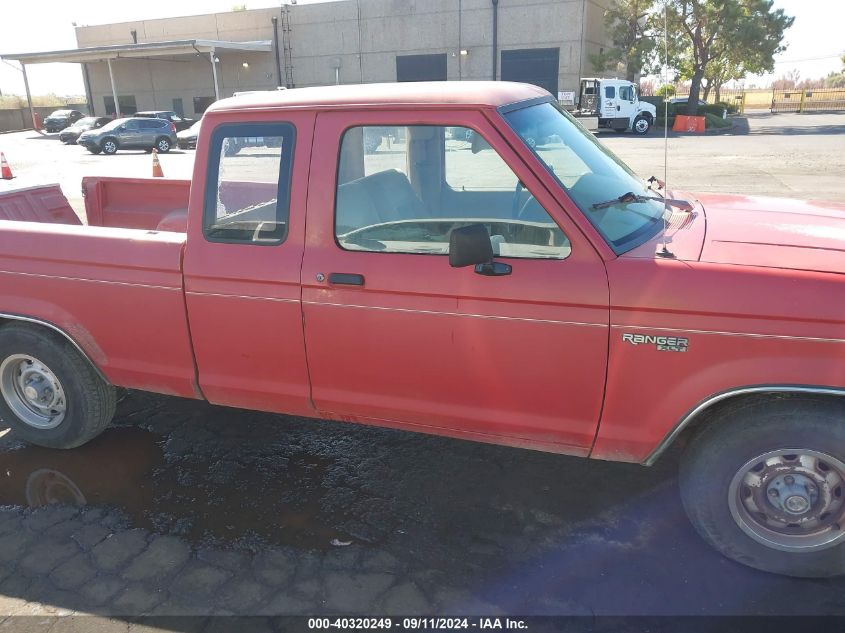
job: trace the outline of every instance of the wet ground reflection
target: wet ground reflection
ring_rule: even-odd
[[[330,460],[306,454],[278,458],[275,464],[262,463],[263,469],[231,468],[225,460],[209,460],[189,452],[179,457],[166,457],[162,447],[165,438],[139,428],[113,428],[89,444],[71,451],[58,451],[28,446],[4,454],[0,482],[0,504],[36,507],[61,504],[85,506],[117,507],[128,515],[133,526],[184,537],[195,542],[206,542],[257,539],[264,543],[314,548],[330,547],[332,542],[347,542],[355,540],[331,526],[331,517],[325,516],[319,503],[325,489],[323,481]]]

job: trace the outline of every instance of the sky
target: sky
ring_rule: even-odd
[[[245,4],[249,9],[278,6],[282,0],[180,0],[152,3],[117,0],[29,0],[22,2],[3,0],[0,11],[0,54],[58,50],[76,47],[74,25],[100,24],[133,20],[229,11],[235,4]],[[797,69],[802,78],[817,78],[842,69],[839,57],[845,50],[845,39],[842,35],[842,26],[845,22],[845,0],[775,0],[775,5],[797,19],[785,38],[789,48],[777,57],[775,72],[767,76],[749,79],[745,85],[756,84],[762,86],[790,70]],[[84,95],[81,67],[75,64],[41,64],[27,67],[32,94]],[[23,94],[24,90],[20,71],[0,61],[0,91],[4,94]],[[332,0],[298,0],[302,3]]]

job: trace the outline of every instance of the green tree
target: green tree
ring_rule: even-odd
[[[669,98],[675,95],[676,91],[674,85],[670,84],[664,84],[659,87],[655,93],[655,95],[660,97]]]
[[[845,52],[840,58],[843,65],[842,72],[831,72],[824,80],[824,84],[826,88],[845,88]]]
[[[787,16],[782,9],[773,10],[773,0],[666,0],[666,4],[671,58],[681,77],[691,81],[686,114],[696,115],[703,82],[709,73],[711,86],[750,73],[754,74],[773,71],[774,55],[785,49],[782,43],[785,31],[793,24],[794,18]]]
[[[638,74],[642,73],[655,49],[656,42],[654,38],[654,8],[655,0],[614,0],[613,4],[604,14],[605,27],[613,45],[609,50],[596,54],[589,54],[589,60],[597,73],[615,70],[620,64],[625,66],[625,76],[628,81],[635,82]]]
[[[712,60],[705,70],[704,75],[705,83],[703,83],[703,100],[707,101],[710,93],[715,91],[715,102],[721,101],[721,89],[723,85],[729,81],[742,79],[746,75],[747,71],[742,63],[734,60],[729,54],[719,60]]]

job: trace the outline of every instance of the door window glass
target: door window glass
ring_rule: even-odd
[[[631,86],[621,86],[619,90],[620,99],[629,101],[633,101],[633,92]]]
[[[462,127],[440,126],[411,126],[399,128],[360,127],[348,129],[342,140],[336,196],[335,234],[338,244],[346,250],[398,253],[448,255],[450,234],[453,229],[473,224],[482,224],[489,233],[495,255],[503,257],[565,259],[571,250],[569,241],[547,212],[523,186],[499,154],[475,131]],[[382,141],[374,150],[372,138],[377,134]],[[554,140],[537,138],[537,144]]]
[[[212,136],[204,214],[204,230],[206,238],[211,241],[272,245],[281,243],[287,235],[294,129],[290,123],[275,124],[256,124],[224,125],[216,128]]]

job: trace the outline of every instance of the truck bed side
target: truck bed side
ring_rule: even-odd
[[[149,178],[85,177],[82,182],[88,224],[93,226],[186,232],[190,184],[190,180],[181,180]]]
[[[28,222],[0,221],[0,319],[17,316],[45,322],[61,330],[83,350],[110,382],[116,385],[196,398],[194,363],[188,329],[181,273],[185,234],[180,233]]]

